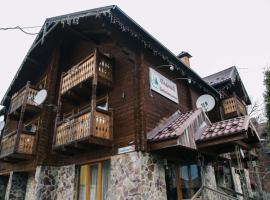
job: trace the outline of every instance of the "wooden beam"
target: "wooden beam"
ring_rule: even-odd
[[[149,145],[150,151],[158,150],[174,146],[178,145],[177,141],[178,139],[179,138],[174,138],[174,139],[162,141],[151,143]]]
[[[219,138],[213,140],[205,141],[207,142],[198,143],[197,146],[199,148],[205,148],[211,146],[215,146],[221,144],[229,143],[240,140],[248,138],[247,137],[247,136],[243,134],[241,135],[235,135]]]
[[[248,150],[252,148],[250,145],[242,141],[236,141],[234,142],[237,146],[238,145],[245,149],[249,149]]]
[[[97,188],[97,200],[101,200],[102,198],[101,193],[102,195],[102,164],[100,161],[98,164],[98,173]]]

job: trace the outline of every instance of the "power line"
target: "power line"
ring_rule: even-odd
[[[0,27],[0,30],[5,30],[3,31],[8,30],[16,30],[16,29],[21,31],[26,34],[31,35],[35,35],[39,33],[33,33],[25,31],[24,29],[30,29],[39,28],[43,26],[30,26],[24,27],[16,26],[14,27]]]

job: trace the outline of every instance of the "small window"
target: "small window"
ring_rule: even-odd
[[[93,164],[80,166],[80,176],[79,183],[80,181],[79,188],[79,195],[78,200],[97,200],[99,199],[104,200],[108,199],[107,193],[108,193],[109,184],[110,168],[110,161],[103,161]]]
[[[42,80],[38,82],[37,87],[39,90],[44,89],[46,88],[47,76],[45,76]]]
[[[31,133],[36,133],[37,129],[38,131],[39,119],[35,119],[37,120],[34,120],[24,125],[24,131]]]

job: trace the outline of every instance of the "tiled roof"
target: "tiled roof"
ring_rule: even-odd
[[[219,72],[213,74],[203,78],[207,83],[213,86],[228,81],[234,82],[234,80],[237,74],[237,71],[235,66],[228,68]]]
[[[243,131],[247,131],[250,120],[249,121],[249,116],[243,116],[241,117],[233,118],[231,119],[218,122],[214,123],[213,124],[208,126],[202,134],[197,141],[198,142],[212,139],[225,136],[231,135],[243,132]]]
[[[188,124],[194,120],[196,116],[202,112],[201,109],[196,110],[183,113],[179,111],[176,112],[171,116],[163,122],[159,124],[156,128],[149,132],[147,137],[149,141],[155,141],[164,140],[168,139],[175,138],[181,135]]]

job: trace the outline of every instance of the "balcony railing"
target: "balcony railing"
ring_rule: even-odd
[[[111,140],[112,138],[112,129],[111,125],[112,119],[111,113],[106,111],[96,111],[93,115],[89,112],[83,114],[77,117],[75,117],[71,119],[66,120],[57,127],[55,141],[55,146],[59,146],[68,144],[77,141],[81,141],[89,139],[90,141],[90,136],[97,138]],[[94,120],[90,120],[92,115],[94,118]]]
[[[35,97],[38,91],[32,86],[29,84],[28,84],[18,92],[13,95],[11,99],[11,104],[10,108],[9,113],[11,113],[15,111],[19,108],[25,103],[29,105],[36,105],[34,101],[34,97]]]
[[[23,133],[19,134],[19,141],[17,151],[16,148],[16,142],[17,136],[16,132],[14,132],[5,136],[4,136],[1,142],[1,148],[0,157],[2,158],[6,156],[9,156],[16,153],[21,154],[33,154],[34,152],[35,135]]]
[[[105,80],[111,82],[112,80],[112,65],[110,60],[105,56],[101,54],[98,54],[98,56],[95,56],[95,52],[76,65],[74,66],[68,71],[62,75],[61,94],[63,94],[72,88],[92,77],[96,73],[98,73],[98,77],[100,77]],[[96,66],[96,62],[97,64],[97,69]]]
[[[237,115],[238,111],[240,115],[245,115],[247,114],[246,107],[242,101],[235,97],[230,97],[232,98],[228,98],[224,100],[223,101],[223,108],[225,117],[227,115]]]

